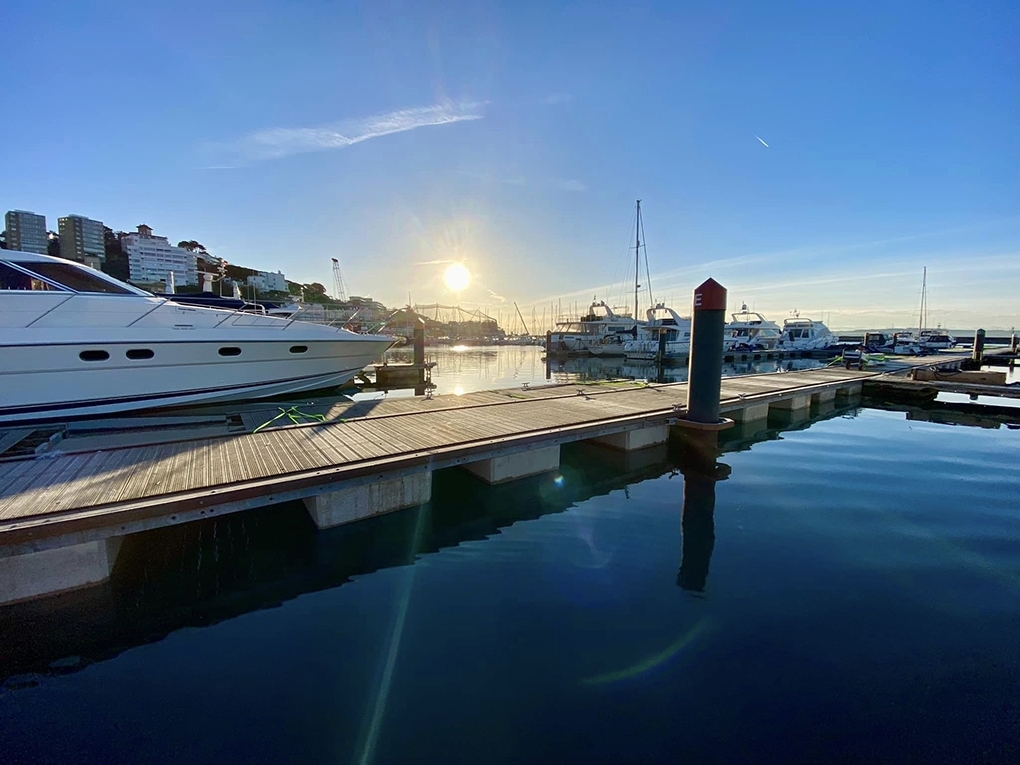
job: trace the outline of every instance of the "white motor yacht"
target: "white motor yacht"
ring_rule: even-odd
[[[918,345],[926,351],[943,350],[955,347],[957,344],[957,339],[947,332],[941,329],[931,330],[926,329],[921,331],[917,337]]]
[[[782,334],[775,347],[784,350],[825,350],[838,344],[838,337],[831,332],[825,324],[820,321],[796,317],[784,320]]]
[[[772,350],[783,335],[782,329],[775,323],[767,320],[762,314],[748,310],[747,305],[743,304],[740,312],[732,314],[732,321],[726,325],[724,335],[724,351],[745,350],[751,351],[760,350]]]
[[[647,311],[647,321],[640,329],[637,339],[624,343],[624,353],[627,359],[640,360],[654,360],[658,358],[660,346],[660,335],[665,334],[664,360],[687,356],[690,350],[691,320],[680,316],[672,309],[659,302]]]
[[[626,313],[617,313],[603,301],[595,301],[590,306],[586,314],[576,321],[560,321],[552,332],[550,350],[554,353],[584,353],[591,352],[597,355],[622,355],[623,342],[636,336],[636,327],[642,324]]]
[[[84,416],[217,401],[259,398],[331,388],[347,382],[394,343],[390,336],[360,335],[338,328],[241,311],[184,305],[160,298],[90,268],[63,259],[16,251],[0,251],[0,422]]]

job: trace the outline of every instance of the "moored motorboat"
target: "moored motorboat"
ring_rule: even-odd
[[[748,310],[747,305],[743,304],[740,312],[732,314],[732,320],[725,326],[724,343],[724,351],[748,351],[771,350],[775,347],[782,335],[782,329],[775,323],[767,320],[762,314]]]
[[[824,350],[836,347],[839,342],[838,337],[832,333],[824,323],[796,316],[785,320],[782,329],[782,334],[775,347],[780,350],[795,351]]]
[[[647,321],[640,329],[637,338],[624,344],[625,357],[630,360],[655,360],[660,359],[664,360],[680,358],[688,355],[690,350],[691,319],[679,316],[673,309],[659,303],[646,311]]]
[[[87,267],[63,259],[16,251],[0,252],[0,422],[73,417],[229,400],[243,400],[332,388],[348,381],[395,342],[393,337],[379,335],[359,335],[346,330],[243,311],[182,304],[156,296]]]
[[[592,353],[596,355],[622,355],[623,341],[636,337],[637,327],[641,324],[625,313],[618,313],[603,301],[593,301],[586,313],[577,320],[559,321],[550,336],[550,350],[555,353]]]

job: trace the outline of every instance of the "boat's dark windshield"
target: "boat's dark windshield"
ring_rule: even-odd
[[[0,262],[0,290],[33,291],[61,291],[57,287],[29,274],[24,273],[5,264]]]
[[[17,266],[33,272],[50,281],[55,282],[71,290],[81,292],[119,294],[131,295],[136,293],[116,283],[106,279],[86,267],[80,267],[71,263],[36,262],[20,263],[12,261]]]

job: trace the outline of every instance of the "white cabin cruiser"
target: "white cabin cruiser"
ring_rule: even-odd
[[[772,350],[783,335],[782,329],[776,324],[766,319],[762,314],[748,310],[746,304],[742,304],[740,312],[732,314],[732,321],[726,325],[724,332],[724,351],[745,350],[751,351],[760,350]]]
[[[655,360],[659,357],[660,334],[665,334],[664,359],[678,358],[688,355],[690,350],[691,320],[680,316],[672,309],[659,303],[646,311],[647,321],[640,329],[637,339],[624,343],[624,351],[627,359],[642,360]]]
[[[941,329],[932,330],[924,329],[918,334],[917,339],[918,345],[925,351],[943,350],[955,347],[957,344],[957,339],[947,332]]]
[[[824,350],[838,344],[838,337],[832,333],[823,322],[796,317],[784,320],[781,337],[776,344],[776,349],[787,350]]]
[[[591,352],[597,355],[622,355],[623,341],[636,337],[637,327],[643,322],[637,322],[629,314],[618,314],[603,301],[595,301],[590,306],[586,314],[576,321],[560,321],[552,332],[550,350],[554,353],[582,353]]]
[[[355,334],[346,330],[247,312],[185,305],[160,298],[90,268],[63,259],[16,251],[0,251],[0,422],[83,416],[217,401],[251,399],[331,388],[347,382],[394,343],[393,337]]]

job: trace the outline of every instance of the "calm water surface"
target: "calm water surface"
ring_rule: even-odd
[[[622,358],[553,358],[547,366],[544,360],[544,348],[535,346],[469,347],[426,348],[426,359],[436,364],[432,374],[436,394],[461,394],[473,391],[555,383],[568,383],[612,379],[657,379],[659,373],[654,364],[629,361]],[[724,364],[723,375],[730,376],[785,370],[804,369],[824,366],[824,361],[809,359],[753,361]],[[687,379],[686,365],[666,366],[662,371],[662,382],[681,382]],[[412,362],[414,351],[405,347],[387,352],[386,357],[393,362]],[[356,398],[415,395],[412,389],[383,392],[366,392]]]
[[[627,457],[586,444],[564,447],[560,472],[492,489],[455,470],[437,473],[432,504],[350,528],[317,533],[300,506],[287,505],[131,538],[126,543],[110,586],[1,614],[0,760],[6,762],[151,763],[648,762],[1016,762],[1020,756],[1020,431],[947,426],[908,420],[900,413],[864,409],[826,413],[785,431],[743,432],[720,458],[731,473],[719,483],[677,472],[675,455],[655,449]]]

